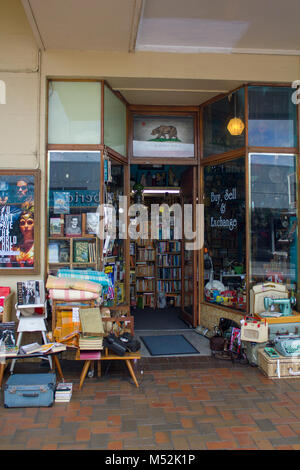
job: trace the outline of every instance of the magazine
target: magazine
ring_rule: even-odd
[[[44,282],[39,280],[31,280],[29,281],[17,282],[17,295],[18,307],[44,307],[45,299]]]

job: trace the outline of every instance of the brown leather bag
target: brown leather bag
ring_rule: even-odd
[[[225,340],[222,336],[216,335],[210,338],[210,349],[213,351],[223,351],[224,349],[225,344]]]

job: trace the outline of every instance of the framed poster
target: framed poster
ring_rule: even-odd
[[[73,237],[74,236],[81,236],[82,232],[82,227],[81,214],[70,214],[65,216],[65,236]]]
[[[8,273],[39,273],[40,267],[39,262],[40,242],[39,235],[40,231],[39,227],[40,201],[40,170],[0,170],[0,271]]]
[[[195,137],[195,120],[194,116],[179,116],[133,115],[133,139],[132,156],[136,158],[154,157],[161,158],[195,158],[195,147],[194,143]]]

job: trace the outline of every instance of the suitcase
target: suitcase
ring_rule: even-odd
[[[275,299],[282,298],[289,298],[289,293],[287,287],[283,284],[268,282],[260,284],[254,285],[250,291],[250,311],[251,315],[259,314],[265,312],[264,299],[266,297],[270,297]]]
[[[300,335],[300,324],[299,322],[295,322],[293,323],[269,323],[269,340],[272,341],[278,336],[283,335]]]
[[[4,387],[4,408],[25,407],[49,407],[53,405],[56,382],[56,373],[43,373],[41,374],[14,374],[9,377]]]
[[[258,365],[262,372],[270,378],[274,379],[287,378],[295,378],[300,377],[300,357],[286,357],[279,355],[279,358],[271,358],[262,348],[258,352]]]

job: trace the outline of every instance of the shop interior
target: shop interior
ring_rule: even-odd
[[[192,166],[153,164],[132,164],[130,168],[130,178],[131,204],[143,204],[147,209],[147,213],[144,218],[144,230],[142,238],[130,239],[130,308],[135,320],[135,329],[140,330],[150,329],[155,330],[172,330],[188,328],[189,326],[184,314],[193,315],[193,289],[194,275],[191,251],[185,250],[183,234],[183,204],[188,198],[192,198],[193,176]],[[165,211],[170,210],[162,204],[175,208],[167,216]],[[170,219],[169,230],[165,231],[165,224],[167,224]],[[157,219],[152,215],[157,207]],[[133,216],[131,223],[135,224]],[[143,235],[148,234],[148,239]]]

